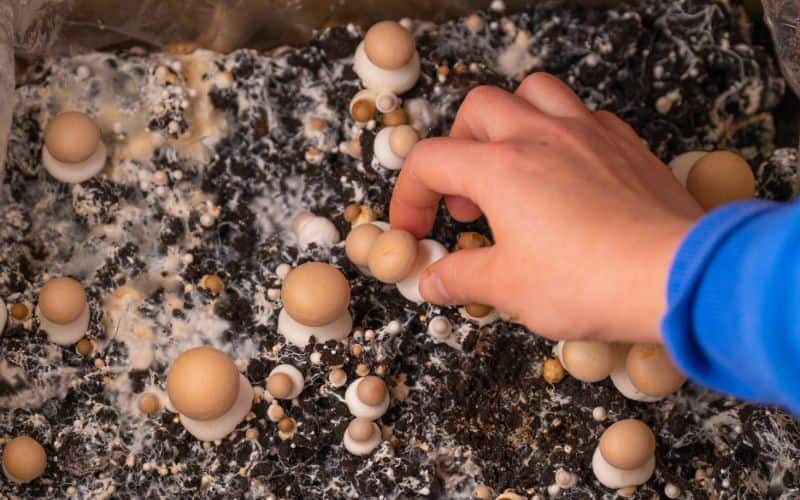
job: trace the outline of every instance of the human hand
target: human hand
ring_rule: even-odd
[[[420,291],[427,301],[445,305],[487,303],[515,317],[536,333],[552,339],[584,338],[636,342],[660,342],[659,324],[666,307],[666,287],[671,261],[684,235],[704,212],[629,126],[608,111],[590,112],[568,87],[552,75],[538,73],[527,77],[513,95],[497,88],[481,87],[472,90],[461,105],[449,137],[426,139],[417,144],[406,159],[394,191],[390,209],[390,224],[422,237],[431,230],[442,196],[452,217],[465,223],[485,214],[492,231],[494,245],[486,248],[459,250],[429,267],[420,282]]]

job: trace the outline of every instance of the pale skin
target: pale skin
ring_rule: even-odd
[[[591,338],[610,341],[661,342],[659,323],[666,309],[666,290],[670,264],[682,240],[703,211],[660,160],[653,155],[631,127],[609,112],[589,110],[563,82],[543,72],[527,77],[513,94],[490,86],[471,90],[458,112],[449,137],[427,139],[418,143],[407,157],[393,193],[390,210],[390,224],[423,238],[431,229],[442,197],[453,219],[468,223],[485,214],[492,231],[493,247],[457,251],[428,268],[419,284],[425,300],[442,305],[486,303],[518,319],[534,332],[551,339]]]

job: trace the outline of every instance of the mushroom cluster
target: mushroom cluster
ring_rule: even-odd
[[[395,284],[402,295],[408,300],[418,303],[425,302],[419,291],[419,279],[426,268],[447,255],[447,249],[437,241],[429,239],[417,240],[411,233],[402,230],[386,229],[375,222],[354,227],[346,239],[345,248],[348,258],[365,274],[388,284]]]
[[[57,277],[49,280],[45,283],[40,291],[36,312],[41,330],[45,331],[50,341],[60,345],[71,345],[77,342],[84,336],[88,329],[90,321],[90,310],[83,287],[78,281],[68,277]]]
[[[596,341],[571,340],[559,342],[555,349],[559,360],[564,368],[575,378],[584,382],[595,383],[610,377],[614,385],[621,394],[630,399],[645,402],[653,402],[658,401],[677,391],[687,379],[677,369],[664,347],[656,344],[612,344]]]
[[[344,339],[350,333],[352,326],[352,318],[348,310],[350,299],[350,286],[344,275],[332,265],[320,262],[307,262],[290,271],[284,280],[281,293],[283,306],[278,319],[278,332],[290,342],[304,348],[312,336],[319,342]]]
[[[350,384],[345,393],[345,401],[351,414],[356,417],[348,426],[343,439],[343,444],[348,451],[357,455],[365,455],[370,453],[380,444],[381,436],[379,427],[374,422],[387,412],[390,402],[390,395],[385,382],[380,377],[368,375],[357,379]]]
[[[47,456],[45,451],[41,444],[29,436],[19,436],[6,443],[3,450],[2,459],[3,472],[9,481],[17,483],[28,483],[40,477],[44,472],[47,462]]]
[[[86,114],[75,111],[68,111],[60,114],[51,119],[47,124],[44,135],[44,146],[42,150],[42,162],[46,170],[55,178],[66,183],[79,183],[89,179],[101,171],[105,164],[107,152],[105,146],[100,137],[100,131],[95,121]]]
[[[655,436],[649,427],[639,420],[633,419],[626,419],[615,423],[605,430],[593,455],[592,462],[592,469],[598,481],[608,488],[617,489],[636,487],[646,482],[653,474],[655,467]]]
[[[754,176],[749,165],[741,156],[729,151],[716,151],[712,152],[696,151],[689,151],[674,158],[670,163],[673,174],[706,211],[712,210],[722,205],[736,201],[754,198],[756,185]]]
[[[209,347],[196,347],[185,351],[176,358],[170,368],[167,377],[167,391],[170,403],[180,415],[180,421],[189,433],[203,441],[212,441],[223,438],[231,433],[249,412],[252,406],[254,392],[247,378],[240,374],[231,358],[222,351]]]

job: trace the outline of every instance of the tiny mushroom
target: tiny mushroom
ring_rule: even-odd
[[[608,377],[614,366],[614,353],[610,344],[598,341],[570,340],[559,342],[556,347],[556,353],[564,368],[575,378],[581,381],[591,383],[598,382]]]
[[[449,320],[443,316],[436,316],[429,321],[427,330],[428,334],[435,338],[440,340],[445,339],[451,335],[452,331],[452,326]]]
[[[278,331],[290,342],[304,348],[312,335],[320,342],[330,340],[341,340],[348,335],[352,327],[352,319],[348,310],[350,298],[350,286],[344,275],[334,266],[320,262],[308,262],[293,269],[285,278],[281,294],[283,305],[278,321]]]
[[[374,91],[367,89],[358,92],[352,99],[349,106],[350,114],[356,122],[365,123],[374,119],[376,115],[376,95]]]
[[[409,232],[402,230],[389,230],[377,236],[370,249],[368,259],[368,266],[372,275],[382,282],[392,284],[399,282],[408,276],[413,269],[417,256],[418,246],[417,239]]]
[[[43,286],[39,295],[37,314],[41,330],[45,331],[50,341],[60,345],[72,345],[82,338],[88,329],[90,318],[90,312],[84,289],[78,281],[67,277],[59,277],[48,280]]]
[[[352,420],[345,430],[343,441],[344,447],[352,454],[361,456],[370,454],[381,442],[381,434],[379,426],[369,419],[360,417]]]
[[[79,183],[89,179],[101,171],[105,164],[106,158],[106,148],[101,139],[99,129],[94,120],[84,113],[73,111],[66,111],[49,120],[45,129],[44,140],[44,146],[42,150],[42,161],[45,168],[51,175],[62,182],[71,183]]]
[[[302,392],[304,385],[304,379],[302,373],[294,366],[287,364],[281,364],[272,369],[267,379],[266,386],[267,391],[273,398],[290,400],[296,398]]]
[[[414,86],[420,75],[420,59],[413,36],[408,30],[398,23],[393,21],[382,21],[372,26],[367,32],[363,41],[358,45],[354,58],[354,64],[353,68],[363,84],[367,89],[401,94]]]
[[[348,387],[345,394],[345,401],[351,414],[356,417],[361,417],[374,420],[379,418],[387,411],[390,401],[389,391],[384,381],[378,377],[374,376],[364,376],[353,381]]]
[[[4,447],[2,458],[3,472],[9,481],[17,483],[27,483],[36,479],[44,473],[47,463],[47,456],[45,451],[41,444],[29,436],[19,436],[7,442]]]
[[[592,464],[593,471],[598,481],[608,488],[617,489],[640,485],[646,482],[651,476],[655,467],[655,436],[648,426],[636,419],[627,419],[619,421],[605,430],[593,455]]]
[[[397,170],[401,168],[405,159],[416,144],[420,139],[419,135],[415,129],[408,125],[400,125],[386,127],[380,130],[376,136],[374,142],[374,152],[376,160],[384,167],[393,170]]]
[[[137,403],[138,408],[143,414],[147,415],[151,415],[157,413],[161,408],[161,404],[158,396],[150,392],[146,392],[141,394],[138,398]]]
[[[253,390],[247,379],[239,373],[233,361],[224,352],[208,347],[196,347],[185,351],[176,358],[169,370],[167,377],[167,391],[171,404],[180,414],[181,422],[188,431],[197,438],[204,441],[211,441],[225,437],[233,431],[251,409],[253,398]]]
[[[335,225],[327,218],[315,215],[309,212],[302,212],[294,218],[292,225],[292,229],[298,240],[301,247],[306,247],[313,243],[319,246],[328,247],[334,245],[340,241],[340,235]]]

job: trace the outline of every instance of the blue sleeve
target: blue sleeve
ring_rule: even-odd
[[[668,309],[662,325],[665,344],[678,365],[689,378],[712,389],[755,402],[779,405],[800,416],[800,204],[783,204],[760,201],[748,201],[727,206],[706,214],[686,237],[674,259],[668,283]]]

